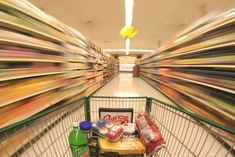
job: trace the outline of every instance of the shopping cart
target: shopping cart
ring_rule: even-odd
[[[0,129],[0,157],[11,156],[26,156],[30,157],[37,156],[62,157],[71,156],[70,148],[68,142],[68,136],[72,128],[72,122],[77,121],[89,120],[94,121],[98,121],[98,108],[102,107],[105,108],[134,108],[134,114],[146,112],[158,126],[166,142],[166,147],[157,152],[156,156],[179,157],[201,156],[203,157],[208,156],[212,157],[216,156],[220,157],[224,156],[231,157],[235,155],[234,147],[235,143],[235,130],[227,128],[189,112],[174,106],[169,105],[152,98],[146,97],[95,97],[93,96],[80,99],[71,103],[55,107],[37,114],[27,119],[7,127]]]

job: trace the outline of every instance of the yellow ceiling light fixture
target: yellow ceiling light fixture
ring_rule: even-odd
[[[132,26],[133,9],[134,4],[134,0],[125,0],[125,26],[121,29],[120,34],[126,41],[125,42],[126,50],[125,48],[126,52],[126,56],[127,55],[129,54],[130,46],[130,39],[132,39],[137,33],[137,31],[134,26]]]
[[[120,34],[124,39],[130,38],[128,39],[130,39],[134,37],[137,33],[137,29],[136,31],[135,27],[131,26],[125,26],[121,29]]]

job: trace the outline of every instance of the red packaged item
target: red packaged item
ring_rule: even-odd
[[[147,115],[143,114],[138,114],[136,117],[136,128],[140,136],[141,140],[144,144],[146,148],[146,154],[149,155],[153,154],[155,152],[162,147],[165,142],[161,135],[160,131],[158,128]]]
[[[112,140],[116,139],[122,135],[123,133],[123,128],[119,126],[115,126],[113,127],[112,127],[110,132],[111,133],[107,134],[107,138],[111,139]]]
[[[98,134],[98,135],[107,139],[108,140],[113,141],[113,142],[118,140],[124,133],[124,129],[119,125],[116,125],[110,122],[106,123],[105,121],[100,121],[99,124],[95,125],[93,127],[94,132]],[[101,124],[102,122],[102,126]],[[100,126],[102,127],[99,127]]]

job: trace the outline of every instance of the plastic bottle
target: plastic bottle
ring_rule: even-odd
[[[92,138],[92,123],[88,121],[82,121],[81,123],[80,121],[79,127],[80,125],[80,129],[87,137],[88,141],[90,141],[88,140]]]
[[[91,156],[89,154],[89,150],[88,141],[86,136],[79,128],[79,124],[77,123],[73,123],[73,129],[69,135],[69,142],[73,157],[87,157]]]

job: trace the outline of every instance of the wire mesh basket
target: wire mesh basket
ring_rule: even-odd
[[[212,157],[216,156],[220,157],[224,156],[229,157],[235,156],[235,129],[227,128],[216,123],[179,108],[174,106],[169,105],[152,98],[146,97],[95,97],[93,96],[80,99],[68,104],[59,106],[46,110],[31,117],[25,120],[21,121],[0,129],[0,157],[11,156],[25,156],[32,157],[37,156],[60,157],[72,156],[68,141],[68,136],[72,129],[72,122],[86,120],[97,121],[99,117],[98,109],[101,107],[110,108],[133,108],[134,112],[134,118],[137,113],[147,113],[157,125],[161,131],[162,135],[166,142],[166,146],[155,154],[155,156],[178,157],[182,157],[199,156],[203,157],[207,156]]]

